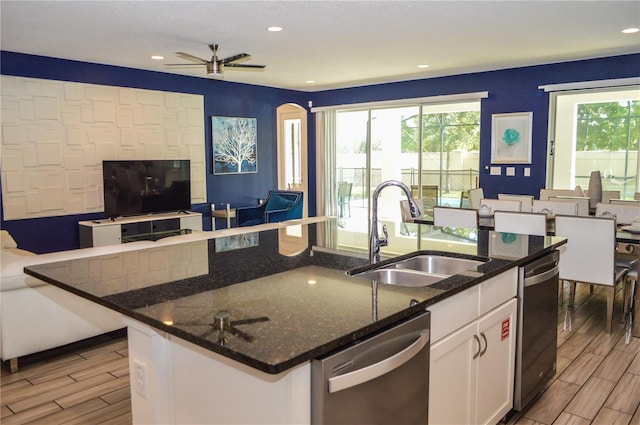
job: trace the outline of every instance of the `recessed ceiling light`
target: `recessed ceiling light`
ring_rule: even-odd
[[[267,27],[267,31],[272,32],[279,32],[283,30],[283,28],[278,26],[269,26],[271,27]]]
[[[153,55],[150,57],[154,60],[163,60],[164,58],[164,56],[158,55]]]
[[[417,66],[419,67],[418,68],[424,69],[429,68],[429,65],[425,64],[421,64]]]
[[[640,28],[631,27],[633,28],[629,28],[622,30],[623,33],[628,34],[636,33],[640,31]]]
[[[307,84],[311,84],[315,83],[315,80],[307,80],[306,82]]]

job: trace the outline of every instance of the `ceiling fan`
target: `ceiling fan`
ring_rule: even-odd
[[[176,52],[176,55],[184,59],[194,62],[196,62],[191,64],[187,63],[175,64],[165,64],[165,66],[170,67],[196,66],[201,65],[206,65],[207,76],[211,78],[219,78],[223,76],[224,68],[238,68],[261,69],[265,68],[265,65],[246,64],[234,63],[236,61],[243,59],[250,58],[250,55],[246,53],[242,53],[223,59],[218,59],[217,52],[220,46],[216,44],[209,44],[209,47],[213,53],[213,54],[210,60],[206,60],[183,52]]]

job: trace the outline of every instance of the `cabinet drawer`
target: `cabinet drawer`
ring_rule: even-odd
[[[478,318],[478,310],[480,294],[480,285],[475,286],[439,302],[427,308],[431,313],[431,344]]]
[[[460,328],[516,296],[517,288],[518,269],[514,268],[502,273],[460,293],[452,296],[427,308],[431,313],[431,339],[432,343]]]
[[[517,290],[518,269],[515,267],[499,275],[485,281],[480,284],[479,311],[479,316],[484,314],[512,298],[516,297]]]

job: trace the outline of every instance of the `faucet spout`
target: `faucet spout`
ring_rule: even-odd
[[[372,197],[372,204],[371,227],[369,249],[369,257],[370,263],[376,263],[380,261],[380,246],[388,246],[388,235],[386,225],[383,225],[383,231],[384,237],[380,237],[378,231],[378,198],[381,192],[385,187],[394,186],[398,187],[403,190],[408,200],[410,209],[410,213],[413,218],[417,218],[420,214],[418,206],[409,189],[404,183],[394,180],[388,180],[378,185],[374,191]]]

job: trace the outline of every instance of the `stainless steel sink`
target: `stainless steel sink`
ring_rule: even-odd
[[[477,266],[482,264],[486,261],[471,259],[433,255],[417,255],[417,256],[395,263],[388,267],[399,269],[407,269],[424,272],[432,274],[447,275],[454,275],[472,269]]]
[[[352,276],[359,278],[371,280],[375,280],[382,283],[408,287],[421,287],[428,286],[448,277],[448,275],[443,275],[433,274],[404,269],[390,268],[380,268],[357,274]]]
[[[423,287],[428,286],[454,275],[473,270],[475,267],[484,263],[489,260],[483,260],[445,256],[434,254],[418,255],[374,269],[351,275],[354,277],[376,281],[387,284],[410,287]]]

